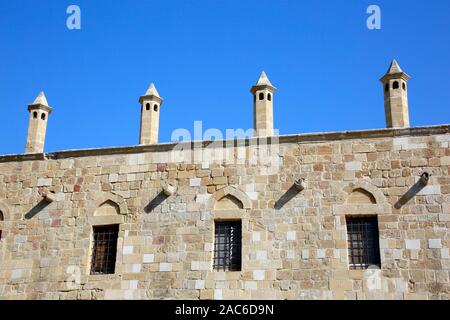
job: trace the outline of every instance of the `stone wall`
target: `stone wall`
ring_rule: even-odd
[[[0,156],[0,231],[0,299],[375,299],[450,299],[450,235],[450,126],[339,133],[281,137],[276,157],[280,167],[269,168],[265,165],[244,163],[172,163],[168,156],[174,144],[61,152],[52,154]],[[345,215],[378,215],[382,270],[349,270]],[[217,272],[212,269],[214,219],[242,219],[242,272]],[[90,275],[90,264],[93,226],[120,223],[116,271],[114,275]],[[296,178],[306,178],[306,189],[298,193],[291,188]],[[414,187],[424,171],[432,175],[426,188]],[[177,193],[168,197],[162,193],[163,187],[176,181]],[[54,202],[47,201],[42,196],[54,192]],[[405,194],[413,195],[406,203]]]

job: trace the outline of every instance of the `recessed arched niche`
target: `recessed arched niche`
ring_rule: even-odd
[[[119,215],[120,213],[120,209],[117,203],[116,203],[111,200],[108,200],[106,201],[98,207],[94,214],[94,216],[110,216]]]
[[[386,239],[386,234],[384,229],[379,226],[379,217],[392,214],[392,206],[387,200],[381,189],[376,186],[368,179],[360,179],[347,184],[341,184],[340,189],[336,194],[337,199],[336,203],[332,205],[332,213],[336,218],[334,227],[337,232],[333,233],[332,240],[346,243],[346,247],[341,253],[341,259],[335,266],[335,270],[341,270],[350,274],[356,279],[363,280],[365,276],[360,270],[375,267],[378,269],[387,261],[382,247],[380,251],[380,245],[379,240]],[[361,243],[361,248],[356,248]],[[346,255],[347,259],[343,259]]]
[[[245,214],[248,209],[251,209],[251,201],[248,197],[246,193],[232,186],[228,186],[215,192],[212,196],[208,203],[208,207],[214,214],[214,219],[224,220],[231,219],[241,219]]]
[[[107,193],[96,197],[96,200],[92,201],[89,205],[88,210],[89,220],[92,225],[105,225],[121,223],[125,221],[125,218],[128,212],[127,205],[123,198],[116,194],[111,193]]]
[[[347,199],[347,204],[368,204],[368,205],[372,204],[376,204],[376,200],[374,196],[368,191],[364,189],[361,188],[357,188],[351,193]]]
[[[392,211],[392,206],[388,203],[386,198],[382,192],[375,186],[368,181],[363,180],[355,182],[349,184],[340,191],[338,195],[340,201],[332,206],[334,215],[354,215],[377,214],[390,214]]]
[[[238,210],[243,209],[243,204],[240,200],[235,197],[231,195],[226,195],[221,199],[217,202],[214,209],[217,210]]]

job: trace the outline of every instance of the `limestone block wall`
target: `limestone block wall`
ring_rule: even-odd
[[[61,152],[52,154],[0,156],[0,299],[450,299],[450,239],[450,126],[281,137],[276,157],[279,161],[276,167],[247,163],[171,162],[169,156],[172,145],[146,146]],[[381,270],[349,270],[345,219],[346,215],[378,215]],[[214,221],[225,219],[242,219],[242,272],[217,272],[212,269]],[[114,275],[90,275],[93,225],[120,224],[116,269]],[[431,174],[429,184],[421,190],[413,188],[424,171]],[[305,178],[306,188],[300,192],[292,191],[293,181],[299,178]],[[171,196],[164,196],[163,186],[176,182],[176,192]],[[41,195],[54,192],[54,202],[46,201]],[[411,190],[415,191],[409,200],[404,197]]]

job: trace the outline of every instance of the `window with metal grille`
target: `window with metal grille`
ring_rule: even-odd
[[[373,217],[347,217],[347,223],[348,245],[350,268],[353,269],[366,269],[371,266],[375,265],[376,266],[381,267],[379,243],[379,234],[377,216]]]
[[[118,237],[119,225],[112,225],[110,226],[95,226],[93,232],[94,230],[94,239],[92,260],[91,269],[91,274],[113,274],[115,270],[116,257],[117,247],[117,241]]]
[[[242,234],[241,227],[241,221],[228,221],[226,222],[215,222],[215,233],[214,256],[214,261],[213,266],[215,270],[222,271],[241,271],[241,238]]]

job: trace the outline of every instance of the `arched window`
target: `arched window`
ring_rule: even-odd
[[[101,204],[94,212],[94,218],[107,218],[112,223],[107,225],[93,223],[93,240],[91,260],[91,274],[114,274],[115,272],[116,257],[118,252],[117,247],[118,239],[119,237],[120,225],[114,218],[120,216],[120,208],[119,204],[112,200],[108,199]]]
[[[272,99],[272,97],[270,93],[268,93],[267,97],[268,101],[271,101]]]
[[[264,93],[260,92],[262,93],[259,93],[259,100],[264,100]]]
[[[37,119],[38,114],[35,110],[35,112],[33,112],[33,118],[36,119]]]
[[[389,90],[389,86],[388,82],[385,86],[385,92],[388,92]]]
[[[41,115],[41,119],[44,120],[46,119],[46,117],[45,113],[42,113]]]
[[[396,80],[393,84],[393,89],[398,89],[399,87],[399,82],[397,81]]]
[[[406,90],[406,85],[403,81],[402,86],[403,90],[407,91]]]
[[[146,106],[146,110],[149,111],[150,109],[150,103],[147,103]]]
[[[154,106],[154,111],[158,111],[158,106],[156,103]]]
[[[219,271],[241,271],[242,267],[242,258],[241,254],[242,242],[242,220],[239,218],[232,218],[229,216],[230,212],[239,215],[243,214],[244,210],[250,206],[250,200],[240,191],[231,187],[227,187],[216,192],[212,197],[215,201],[214,208],[214,221],[215,225],[214,232],[214,242],[213,269]]]

